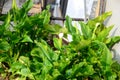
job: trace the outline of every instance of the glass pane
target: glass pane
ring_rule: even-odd
[[[66,15],[68,15],[73,18],[84,18],[84,0],[68,0],[68,4],[67,8]]]

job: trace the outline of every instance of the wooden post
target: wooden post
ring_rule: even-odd
[[[98,0],[96,11],[95,17],[99,16],[99,15],[100,11],[99,13],[100,9],[100,0]]]

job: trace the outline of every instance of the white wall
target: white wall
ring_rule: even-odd
[[[114,36],[118,36],[119,35],[120,37],[120,0],[107,0],[106,9],[106,11],[112,11],[112,15],[108,21],[107,25],[113,25],[114,24],[115,25],[112,31],[111,30],[111,35]],[[120,63],[120,43],[117,44],[113,47],[115,55],[115,59],[117,59]]]

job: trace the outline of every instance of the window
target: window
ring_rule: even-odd
[[[63,19],[61,20],[64,20],[65,16],[68,15],[73,18],[77,18],[84,19],[85,17],[90,18],[90,19],[95,17],[97,15],[95,14],[100,14],[104,12],[105,8],[104,9],[106,1],[107,0],[34,0],[32,1],[36,4],[40,3],[42,5],[40,5],[43,10],[46,6],[46,5],[50,4],[51,5],[51,9],[52,17],[59,17],[60,21],[62,17]],[[12,0],[0,0],[0,13],[4,14],[10,10],[12,4]],[[16,0],[18,6],[20,7],[26,0]],[[40,8],[39,10],[41,10]],[[97,11],[99,12],[96,12]]]

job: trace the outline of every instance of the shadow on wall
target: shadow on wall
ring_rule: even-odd
[[[111,51],[113,56],[113,59],[117,60],[120,63],[120,53],[119,53],[120,43],[116,43],[113,47]],[[115,25],[113,28],[110,33],[109,36],[116,36],[116,35],[119,36],[120,35],[118,32],[118,31],[120,31],[120,28],[118,26]],[[111,20],[113,16],[111,16],[107,18],[104,23],[105,25],[107,25],[109,24],[112,25],[113,22],[111,22]],[[110,22],[111,22],[111,23]]]

